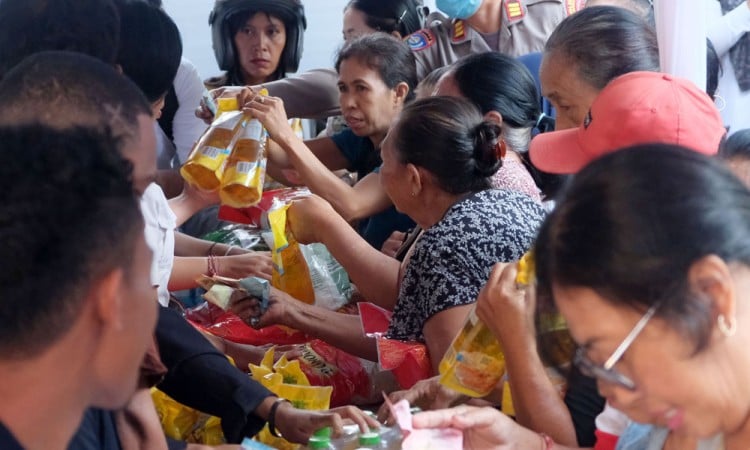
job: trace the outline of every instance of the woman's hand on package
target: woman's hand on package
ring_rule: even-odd
[[[318,242],[322,242],[322,237],[318,232],[334,232],[327,226],[327,221],[334,217],[338,216],[338,214],[327,201],[315,195],[311,195],[306,197],[294,200],[287,212],[288,223],[293,234],[299,243],[306,244]]]
[[[230,300],[229,309],[250,326],[257,329],[272,325],[287,325],[286,321],[289,317],[292,308],[298,307],[301,303],[280,290],[272,287],[270,293],[268,304],[265,311],[262,311],[261,300],[255,297],[246,295],[245,293],[237,291],[233,293]]]
[[[219,191],[205,191],[198,188],[187,182],[183,183],[183,189],[180,195],[180,197],[190,205],[192,211],[197,212],[206,207],[219,204],[220,200]]]
[[[498,263],[494,267],[487,282],[480,292],[477,300],[476,307],[477,316],[482,320],[501,342],[504,347],[523,344],[532,345],[535,341],[534,317],[535,299],[535,290],[533,286],[520,286],[516,284],[517,263]]]
[[[443,386],[439,381],[439,375],[428,379],[418,381],[411,389],[393,392],[388,396],[390,401],[394,404],[404,399],[408,401],[411,406],[419,407],[424,410],[429,410],[447,408],[461,400],[464,396]],[[392,424],[394,420],[386,403],[384,403],[378,411],[377,416],[380,421],[387,424]]]
[[[522,427],[496,409],[489,407],[477,407],[464,405],[453,408],[419,413],[413,417],[413,428],[453,428],[463,431],[463,448],[469,450],[482,450],[491,448],[498,450],[548,448],[544,439],[541,435]]]
[[[240,86],[226,86],[211,90],[207,93],[214,102],[219,98],[226,98],[237,97],[239,101],[245,90],[253,91],[248,88]],[[214,120],[214,113],[208,106],[205,99],[201,99],[200,105],[195,109],[195,116],[204,121],[208,126]]]
[[[296,135],[290,124],[284,108],[283,99],[276,97],[259,95],[255,95],[252,99],[244,103],[243,110],[244,111],[260,121],[268,132],[269,137],[283,147],[283,143]]]
[[[285,439],[297,443],[306,444],[314,432],[323,428],[331,427],[335,438],[343,434],[343,427],[347,421],[356,423],[362,432],[366,432],[372,429],[377,429],[379,425],[377,421],[366,414],[361,410],[353,406],[345,406],[324,411],[309,411],[294,408],[291,404],[285,402],[277,409],[275,423],[277,429]]]
[[[272,259],[269,252],[249,252],[244,254],[223,257],[220,262],[220,266],[221,275],[229,278],[240,279],[253,276],[267,280],[271,280],[273,268]]]
[[[386,240],[381,248],[381,252],[390,257],[394,257],[403,244],[408,234],[398,231],[394,231]]]

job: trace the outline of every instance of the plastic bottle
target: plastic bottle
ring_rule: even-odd
[[[182,177],[191,184],[205,191],[216,191],[220,186],[221,182],[223,165],[229,153],[232,140],[244,115],[238,109],[238,103],[236,98],[219,98],[216,118],[205,133],[201,137],[194,147],[187,161],[180,170]]]
[[[318,450],[317,449],[329,450],[333,450],[337,447],[332,446],[331,438],[326,436],[313,436],[308,440],[308,444],[302,449]]]
[[[273,450],[273,447],[271,447],[258,441],[251,439],[253,438],[245,437],[241,444],[241,450]]]
[[[347,450],[352,450],[356,447],[357,437],[359,430],[357,424],[345,425],[343,431],[342,435],[336,438],[331,437],[332,431],[330,427],[324,428],[316,431],[308,441],[307,445],[300,448],[301,450],[322,449]]]
[[[462,329],[449,347],[439,365],[440,382],[448,388],[472,397],[483,397],[489,394],[497,385],[505,371],[505,363],[502,347],[491,331],[476,315],[476,305],[471,311]],[[527,253],[519,262],[519,268],[516,282],[522,284],[529,284],[533,267],[533,260],[531,254]]]
[[[400,450],[403,439],[403,435],[402,431],[398,425],[395,425],[391,427],[381,427],[379,431],[382,443],[382,448],[390,450]]]
[[[386,449],[382,440],[379,432],[371,431],[366,433],[361,433],[358,438],[359,446],[357,450],[376,449]]]

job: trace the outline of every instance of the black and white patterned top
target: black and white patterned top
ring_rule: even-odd
[[[482,286],[487,282],[494,263],[516,261],[531,248],[545,213],[542,207],[526,195],[512,191],[491,189],[474,194],[452,206],[440,222],[427,229],[415,244],[414,250],[406,268],[388,331],[388,337],[399,340],[424,342],[423,327],[430,317],[451,307],[474,303]]]

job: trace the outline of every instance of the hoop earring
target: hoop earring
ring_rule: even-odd
[[[716,106],[716,107],[719,111],[723,111],[726,107],[727,106],[726,101],[722,96],[717,93],[714,96],[714,102]]]
[[[735,319],[728,319],[723,315],[719,315],[717,321],[717,326],[719,330],[725,337],[729,337],[734,336],[737,330],[737,324]]]

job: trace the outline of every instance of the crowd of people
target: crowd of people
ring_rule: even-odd
[[[460,429],[466,449],[646,449],[745,450],[750,444],[750,360],[746,348],[750,335],[750,132],[748,119],[750,0],[706,0],[706,87],[662,71],[652,0],[438,0],[432,12],[418,0],[350,0],[341,13],[342,42],[332,67],[298,73],[307,22],[303,0],[215,0],[208,23],[220,74],[204,80],[183,53],[179,28],[156,0],[0,0],[0,181],[5,200],[0,204],[0,286],[6,296],[0,305],[0,449],[205,449],[211,446],[167,438],[154,405],[152,386],[194,409],[220,418],[225,444],[210,447],[231,450],[268,424],[270,433],[303,445],[323,427],[338,435],[349,422],[365,432],[394,422],[386,405],[372,415],[353,405],[312,412],[276,395],[247,374],[247,363],[260,363],[266,348],[234,342],[198,329],[175,310],[173,292],[197,287],[201,275],[272,280],[275,270],[270,253],[201,239],[225,224],[217,218],[219,198],[186,183],[178,171],[213,118],[211,99],[232,98],[246,117],[258,120],[268,136],[265,171],[279,184],[308,187],[310,195],[293,201],[286,214],[290,232],[300,244],[322,243],[345,270],[360,299],[392,312],[384,338],[424,346],[429,373],[410,388],[387,393],[391,402],[404,399],[424,410],[413,417],[413,427]],[[376,335],[365,334],[360,316],[309,304],[274,286],[263,309],[255,296],[233,296],[227,308],[250,327],[287,326],[363,360],[383,359]],[[440,362],[473,310],[502,346],[505,376],[485,398],[471,399],[441,384]],[[532,284],[517,283],[518,261],[531,252],[535,265]],[[544,321],[553,314],[564,318],[565,333],[544,333]]]

